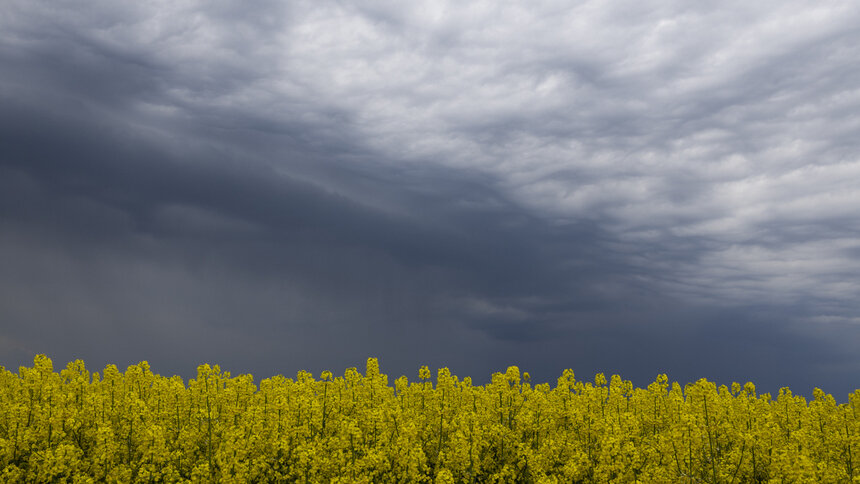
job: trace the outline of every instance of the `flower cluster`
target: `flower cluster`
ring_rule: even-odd
[[[420,369],[418,383],[401,376],[391,385],[375,359],[368,360],[364,376],[354,367],[337,376],[327,371],[318,379],[303,370],[293,378],[278,376],[255,383],[250,375],[232,376],[217,366],[201,365],[194,380],[155,375],[145,361],[122,372],[112,365],[92,374],[77,360],[56,373],[49,358],[39,354],[32,368],[22,367],[16,375],[0,366],[0,481],[5,482],[500,482],[711,482],[860,482],[860,389],[841,405],[819,389],[809,401],[783,388],[776,397],[757,394],[754,384],[719,386],[704,379],[682,387],[662,374],[646,388],[638,388],[617,376],[597,375],[593,383],[576,380],[572,370],[565,370],[555,386],[529,383],[529,375],[512,366],[482,387],[440,368],[434,382],[427,366]]]

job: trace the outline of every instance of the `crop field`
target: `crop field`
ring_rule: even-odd
[[[637,388],[619,377],[599,374],[590,382],[576,380],[572,370],[565,370],[555,385],[530,383],[529,375],[514,367],[492,375],[490,384],[475,385],[440,368],[434,378],[427,366],[420,368],[416,382],[401,376],[391,383],[372,357],[363,372],[351,367],[340,376],[299,372],[295,378],[273,377],[255,383],[250,375],[232,376],[217,366],[201,365],[192,380],[155,375],[145,361],[127,368],[124,374],[111,364],[101,372],[89,372],[80,359],[55,372],[51,360],[39,354],[31,367],[21,367],[17,374],[0,367],[0,480],[7,482],[471,482],[656,482],[661,483],[860,482],[858,459],[860,448],[860,389],[843,405],[817,388],[810,402],[784,387],[778,395],[758,394],[753,383],[718,386],[704,379],[682,386],[660,375],[646,388]]]

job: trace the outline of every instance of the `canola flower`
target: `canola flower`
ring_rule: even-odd
[[[704,379],[682,386],[661,374],[646,388],[637,388],[617,375],[596,374],[593,383],[576,380],[572,370],[565,370],[554,387],[544,384],[531,385],[529,375],[514,367],[493,375],[489,384],[481,386],[439,368],[434,383],[429,367],[420,367],[417,383],[402,375],[391,384],[371,357],[363,375],[353,367],[339,377],[326,370],[318,380],[303,370],[294,378],[272,377],[255,384],[251,375],[232,376],[217,366],[201,365],[194,380],[155,375],[144,361],[122,372],[111,364],[101,372],[89,372],[80,359],[57,372],[47,356],[37,355],[32,368],[21,367],[17,374],[0,367],[0,474],[1,482],[261,482],[582,483],[643,482],[666,483],[841,483],[860,482],[860,415],[860,389],[843,405],[817,388],[810,402],[783,387],[777,396],[757,393],[753,383],[718,386]]]

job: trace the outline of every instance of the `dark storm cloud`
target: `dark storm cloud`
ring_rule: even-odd
[[[270,2],[248,10],[223,3],[82,4],[14,1],[4,5],[0,23],[0,247],[0,350],[11,367],[44,350],[61,360],[81,356],[94,365],[147,358],[166,372],[185,372],[204,359],[264,374],[357,365],[365,355],[378,355],[391,373],[412,372],[419,364],[446,365],[477,378],[517,362],[539,379],[552,380],[568,366],[587,379],[595,371],[618,371],[642,384],[662,370],[679,379],[753,379],[771,390],[790,384],[805,393],[812,384],[842,394],[854,387],[860,361],[851,350],[860,335],[858,232],[858,64],[858,7],[799,2],[711,7],[681,3],[483,4],[365,2],[353,7],[335,2]]]

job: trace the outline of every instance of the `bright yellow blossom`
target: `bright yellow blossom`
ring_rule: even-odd
[[[16,375],[0,366],[0,476],[2,482],[497,482],[551,483],[556,482],[860,482],[860,389],[842,404],[818,388],[809,401],[785,388],[773,399],[770,394],[757,395],[753,383],[718,385],[703,379],[683,386],[661,374],[643,390],[617,375],[597,374],[593,383],[576,382],[573,371],[565,369],[553,388],[547,383],[532,384],[530,375],[513,366],[493,375],[488,385],[473,385],[471,378],[460,379],[447,368],[439,368],[434,387],[428,366],[419,368],[419,384],[400,376],[391,387],[376,358],[368,358],[364,376],[354,367],[337,377],[325,370],[317,381],[309,372],[299,371],[294,379],[278,376],[255,383],[251,375],[233,376],[216,365],[201,365],[192,381],[155,375],[146,361],[120,371],[112,365],[91,374],[79,359],[56,373],[50,358],[38,354],[32,367],[21,367]]]

